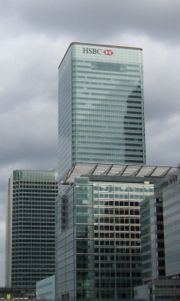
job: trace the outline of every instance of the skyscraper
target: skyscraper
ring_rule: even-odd
[[[55,200],[57,193],[57,183],[55,173],[52,171],[45,171],[15,170],[9,180],[8,191],[7,225],[6,242],[6,286],[17,288],[35,288],[36,282],[37,281],[53,274],[55,268],[54,264],[55,242]]]
[[[80,162],[95,163],[130,164],[137,163],[142,164],[146,161],[145,144],[144,111],[143,86],[143,75],[142,52],[142,48],[124,47],[79,43],[72,43],[69,47],[59,67],[59,120],[58,124],[59,134],[59,173],[60,177],[64,175],[73,164]]]

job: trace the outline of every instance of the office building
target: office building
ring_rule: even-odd
[[[179,277],[180,273],[180,233],[180,226],[179,222],[180,210],[180,175],[178,171],[176,174],[167,177],[158,183],[155,187],[155,196],[145,199],[141,204],[141,233],[142,255],[142,267],[143,282],[145,283],[153,279],[159,279],[165,276],[170,277]]]
[[[154,184],[161,179],[165,175],[175,171],[175,168],[164,167],[132,165],[90,164],[76,164],[69,172],[65,178],[61,190],[61,194],[57,200],[56,221],[56,260],[55,283],[56,300],[60,301],[79,300],[110,300],[133,299],[133,287],[141,284],[141,270],[140,203],[147,197],[154,196]]]
[[[141,203],[140,217],[141,227],[141,244],[142,266],[142,275],[143,285],[135,287],[135,299],[156,300],[180,300],[180,249],[179,245],[180,241],[180,228],[179,224],[180,208],[179,202],[180,200],[180,174],[178,168],[173,175],[169,175],[155,184],[155,195],[147,198]]]
[[[163,205],[161,193],[157,191],[155,186],[155,195],[146,198],[141,202],[140,209],[141,236],[141,247],[142,269],[142,279],[143,283],[149,283],[151,280],[163,278],[165,277],[165,264],[164,241],[164,235],[163,212]]]
[[[134,290],[134,300],[145,301],[175,301],[180,300],[180,280],[178,279],[155,279],[151,281],[148,284],[137,287]]]
[[[138,48],[79,43],[72,43],[69,47],[59,67],[59,118],[58,122],[59,140],[59,174],[60,178],[76,163],[80,162],[95,163],[130,164],[137,163],[142,164],[146,162],[145,141],[144,112],[143,77],[142,48]]]
[[[14,288],[35,288],[37,281],[54,274],[55,235],[55,200],[57,193],[57,185],[56,176],[53,171],[46,171],[14,170],[9,180],[8,189],[7,227],[6,240],[6,286]]]
[[[165,253],[166,275],[169,277],[180,277],[180,169],[176,176],[172,177],[168,179],[162,183],[163,210],[164,220],[164,233]]]

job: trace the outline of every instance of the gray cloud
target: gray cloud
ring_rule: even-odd
[[[180,142],[179,138],[180,126],[179,119],[180,121],[180,112],[166,120],[159,119],[155,121],[147,122],[147,132],[146,130],[147,138],[146,140],[147,144],[147,152],[148,160],[151,164],[168,165],[177,166],[180,162],[180,155],[179,157],[180,149]]]
[[[11,110],[21,104],[29,106],[30,102],[34,102],[41,98],[45,101],[51,101],[49,102],[57,101],[57,52],[55,55],[53,48],[53,44],[48,46],[49,40],[35,38],[29,39],[25,36],[18,39],[7,40],[1,49],[1,55],[0,59],[1,67],[0,80],[1,78],[0,91],[1,102],[0,105],[1,111],[6,109],[11,109]],[[14,51],[8,52],[8,47]],[[49,50],[52,56],[51,58],[48,52]],[[52,85],[48,85],[50,81]],[[55,51],[58,51],[55,46]]]
[[[52,164],[56,163],[51,158],[55,157],[57,148],[55,143],[57,139],[57,129],[55,132],[57,121],[57,109],[55,104],[54,107],[51,103],[41,102],[34,103],[30,103],[30,105],[24,105],[15,109],[10,112],[0,114],[0,136],[3,137],[3,143],[0,150],[0,162],[3,166],[8,163],[17,162],[29,161],[34,162],[32,161],[39,162],[44,161],[44,166],[46,161],[49,157]],[[2,125],[6,124],[5,129]]]
[[[180,50],[180,46],[176,47],[160,45],[156,45],[155,43],[148,43],[144,48],[145,89],[145,100],[146,116],[146,120],[162,120],[166,119],[170,116],[175,113],[176,114],[178,109],[180,111],[179,101],[180,93],[180,87],[179,83],[180,73],[180,69],[176,67],[180,65],[180,59],[178,54]]]
[[[169,40],[175,41],[179,39],[179,29],[180,21],[179,16],[180,8],[180,4],[178,0],[166,1],[168,0],[150,1],[139,0],[133,1],[129,0],[125,1],[115,0],[109,1],[105,0],[95,1],[96,0],[88,1],[79,0],[73,1],[68,0],[64,1],[32,0],[33,1],[24,0],[15,0],[13,1],[2,1],[1,10],[1,16],[10,22],[11,21],[12,26],[10,27],[13,31],[13,26],[17,26],[20,32],[26,31],[43,33],[58,36],[61,34],[66,35],[70,34],[77,38],[90,38],[94,40],[107,37],[111,37],[112,33],[117,34],[126,32],[143,33],[158,39]]]

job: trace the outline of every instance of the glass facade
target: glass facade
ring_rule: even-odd
[[[6,284],[8,287],[35,288],[37,281],[53,274],[55,269],[54,263],[55,243],[55,199],[57,195],[57,183],[55,173],[51,171],[43,171],[15,170],[9,181],[8,196],[7,238],[6,243]]]
[[[135,288],[135,296],[134,300],[141,301],[167,301],[180,300],[180,280],[178,279],[157,279],[150,281],[148,284],[141,286]]]
[[[163,207],[161,194],[155,190],[155,195],[147,198],[141,202],[140,214],[141,230],[141,244],[142,266],[142,277],[143,283],[149,283],[151,280],[160,278],[165,277],[165,266],[164,243],[164,239],[163,216]]]
[[[39,281],[36,284],[36,300],[40,300],[55,301],[55,277],[54,275]]]
[[[154,185],[149,183],[144,183],[143,179],[140,181],[128,182],[128,176],[125,182],[121,181],[121,177],[116,177],[116,181],[108,177],[102,181],[101,177],[95,180],[91,177],[81,177],[76,179],[74,185],[62,185],[61,196],[57,202],[56,223],[56,300],[102,300],[129,299],[133,297],[133,287],[141,283],[140,224],[140,203],[145,197],[153,195],[154,191]]]
[[[164,232],[165,250],[165,254],[166,272],[167,276],[174,276],[180,274],[180,217],[180,174],[176,177],[172,177],[166,184],[162,191],[163,199],[164,224]]]
[[[78,162],[113,163],[145,163],[145,139],[144,116],[143,75],[142,53],[142,49],[138,48],[118,47],[112,46],[72,43],[69,48],[59,67],[59,171],[61,176],[73,165]]]

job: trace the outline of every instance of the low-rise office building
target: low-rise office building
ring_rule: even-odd
[[[142,247],[141,251],[142,255],[142,278],[144,285],[135,288],[135,299],[144,298],[147,300],[180,300],[180,230],[180,174],[178,169],[177,173],[169,176],[156,183],[155,188],[155,195],[147,198],[141,202],[141,243]]]
[[[175,171],[175,169],[167,167],[144,166],[134,165],[82,164],[78,164],[70,170],[61,187],[61,193],[57,201],[56,222],[56,281],[55,279],[56,300],[110,300],[133,299],[133,287],[141,284],[141,255],[140,222],[140,204],[144,199],[154,195],[154,185],[167,174]]]
[[[154,279],[158,279],[165,276],[170,277],[179,277],[180,273],[180,226],[180,174],[176,172],[176,174],[169,176],[160,181],[155,187],[155,195],[145,199],[141,204],[141,233],[142,255],[142,270],[143,282],[146,283],[150,280]]]
[[[180,300],[180,280],[178,279],[157,279],[150,281],[148,284],[136,287],[134,290],[134,300],[155,301],[169,301]]]

